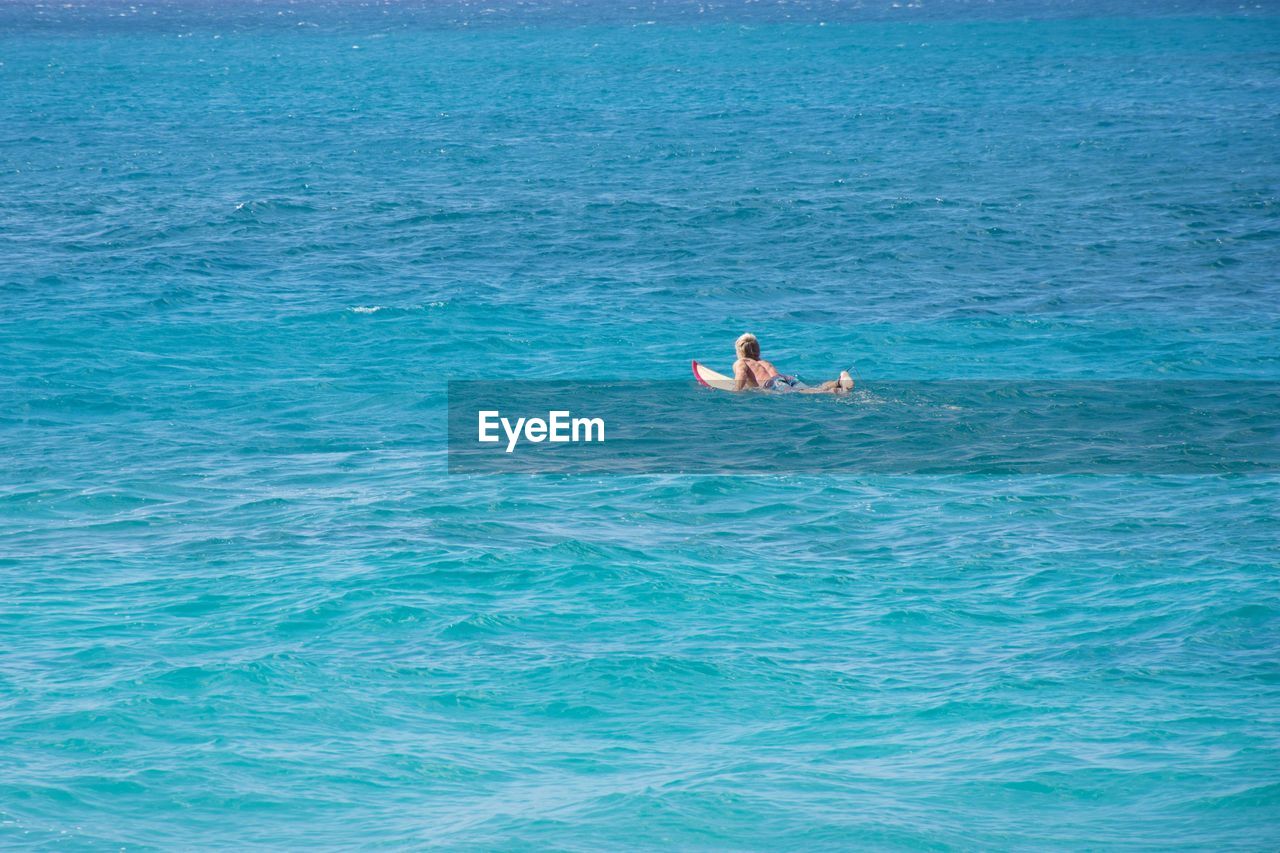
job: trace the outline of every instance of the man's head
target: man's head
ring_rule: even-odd
[[[743,358],[757,360],[760,358],[760,348],[759,343],[755,335],[751,333],[743,333],[735,342],[735,349],[739,358]]]

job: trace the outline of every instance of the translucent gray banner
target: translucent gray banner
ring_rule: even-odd
[[[691,382],[450,381],[448,456],[450,473],[754,473],[800,471],[859,474],[1244,474],[1280,471],[1280,382],[1243,380],[1193,381],[1049,381],[869,381],[847,396],[754,392],[737,394],[698,387]]]

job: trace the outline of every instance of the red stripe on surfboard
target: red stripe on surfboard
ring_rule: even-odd
[[[697,381],[704,387],[711,388],[708,382],[706,382],[700,374],[699,369],[699,364],[696,360],[692,360],[692,367],[693,373]]]

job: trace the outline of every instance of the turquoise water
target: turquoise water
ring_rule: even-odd
[[[735,336],[751,329],[781,368],[818,379],[852,364],[867,389],[894,379],[1280,380],[1280,18],[1235,4],[775,5],[354,4],[8,3],[0,8],[0,785],[0,847],[446,846],[473,849],[1277,848],[1280,837],[1280,476],[886,475],[822,466],[765,475],[448,475],[445,432],[448,379],[687,380],[691,357],[727,369]]]

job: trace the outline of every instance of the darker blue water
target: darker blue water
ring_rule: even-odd
[[[0,844],[140,847],[442,845],[472,848],[1273,848],[1280,839],[1280,548],[1277,476],[1148,471],[973,474],[869,470],[832,453],[794,472],[552,476],[447,474],[446,394],[449,379],[689,382],[688,406],[729,404],[692,390],[691,358],[727,370],[735,336],[750,329],[782,369],[818,380],[852,366],[869,395],[900,380],[1182,381],[1204,390],[1227,419],[1248,416],[1280,375],[1280,23],[1265,4],[829,4],[277,4],[14,2],[0,7],[0,789]],[[1108,434],[1139,450],[1169,438],[1169,410],[1156,407]],[[863,409],[795,400],[806,428]]]

